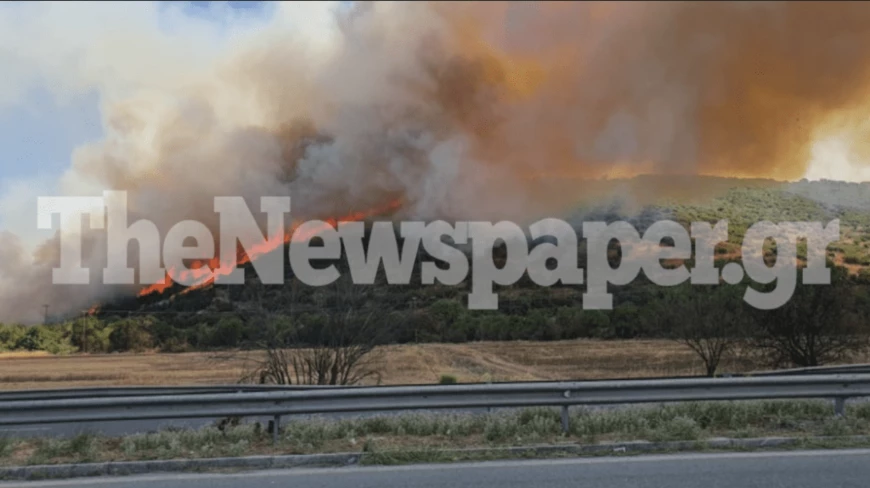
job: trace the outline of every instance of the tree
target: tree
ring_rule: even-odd
[[[95,317],[91,316],[85,316],[77,319],[72,322],[70,326],[70,343],[81,352],[86,353],[101,353],[108,352],[111,348],[111,342],[109,337],[112,330],[106,327],[104,323]]]
[[[33,326],[27,330],[27,332],[17,340],[14,349],[32,351],[43,350],[46,340],[43,327]]]
[[[218,347],[229,347],[233,348],[239,346],[244,336],[244,323],[237,317],[231,316],[221,318],[215,326],[211,338],[211,345]]]
[[[112,330],[109,336],[112,351],[131,351],[140,352],[149,349],[153,347],[153,341],[150,330],[155,320],[151,317],[147,316],[145,317],[133,317],[122,319],[112,324]]]
[[[256,360],[243,380],[264,384],[352,385],[371,377],[380,378],[374,353],[375,348],[388,333],[388,316],[382,308],[376,308],[369,305],[371,288],[352,284],[346,279],[342,278],[327,289],[321,309],[289,321],[287,317],[266,314],[267,336],[255,346],[264,351],[262,359]]]
[[[8,324],[0,324],[0,349],[16,349],[23,337],[27,334],[28,330],[27,326]]]
[[[865,350],[868,346],[868,336],[861,326],[863,317],[856,304],[856,291],[850,284],[846,270],[842,268],[832,268],[832,283],[828,285],[810,285],[798,284],[791,300],[779,309],[755,312],[757,328],[754,340],[755,345],[769,364],[774,367],[792,365],[800,367],[812,367],[843,360],[854,354]]]
[[[732,352],[743,338],[745,325],[748,318],[748,312],[737,289],[732,287],[714,286],[681,286],[670,290],[658,306],[655,321],[666,336],[687,346],[702,360],[707,377],[714,377],[724,357]]]
[[[424,309],[416,310],[414,324],[415,342],[434,342],[438,341],[451,342],[464,342],[468,340],[465,328],[467,315],[467,310],[460,301],[451,299],[439,299]]]

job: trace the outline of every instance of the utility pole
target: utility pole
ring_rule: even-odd
[[[44,320],[43,324],[47,324],[48,322],[48,314],[49,306],[48,304],[44,304],[43,306],[44,310]]]

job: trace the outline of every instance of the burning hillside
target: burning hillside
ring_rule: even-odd
[[[217,228],[212,197],[233,194],[254,203],[262,196],[292,196],[294,218],[325,219],[364,213],[401,198],[396,214],[417,219],[511,219],[519,222],[556,212],[583,197],[593,198],[597,184],[583,183],[601,177],[680,173],[794,180],[805,176],[810,164],[828,164],[813,150],[817,141],[835,138],[846,143],[845,164],[857,165],[869,158],[867,116],[870,93],[870,4],[845,2],[701,3],[416,3],[360,2],[348,10],[329,3],[288,2],[285,8],[306,19],[304,29],[278,23],[236,37],[214,56],[205,57],[174,37],[115,27],[96,32],[81,54],[90,67],[125,66],[134,45],[157,55],[143,60],[149,73],[93,69],[68,75],[106,78],[91,82],[101,90],[106,139],[78,148],[60,188],[67,195],[94,195],[108,189],[128,191],[129,223],[146,218],[162,233],[186,218]],[[44,303],[55,313],[80,310],[105,296],[153,292],[160,287],[110,287],[97,284],[106,259],[106,244],[98,232],[85,231],[84,263],[95,271],[91,286],[51,286],[51,271],[60,255],[57,237],[32,253],[10,234],[0,234],[0,320],[40,321]],[[9,38],[44,39],[28,30],[37,28],[24,18],[10,24]],[[208,281],[220,264],[213,260],[190,272]],[[129,246],[130,264],[137,267],[138,246]],[[281,244],[289,236],[272,236],[269,246]],[[118,56],[118,63],[108,63],[99,56]],[[580,177],[570,185],[561,174]]]
[[[173,282],[186,281],[191,277],[197,282],[185,290],[190,291],[212,284],[220,275],[228,275],[235,267],[252,262],[262,255],[269,253],[290,242],[310,239],[317,231],[299,229],[303,222],[299,221],[293,224],[283,236],[273,236],[269,239],[253,247],[249,253],[239,244],[235,262],[229,262],[221,263],[219,257],[206,262],[194,260],[187,270],[168,269],[164,283],[147,286],[137,294],[143,296],[161,292],[172,286]],[[391,212],[401,207],[401,201],[397,200],[384,206],[363,212],[359,212],[336,218],[328,218],[324,221],[325,225],[335,227],[339,222],[348,221],[359,221],[369,217]]]

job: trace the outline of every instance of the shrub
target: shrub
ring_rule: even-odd
[[[456,384],[458,382],[456,377],[451,375],[445,375],[447,374],[441,375],[441,376],[439,380],[439,384],[446,385],[452,384]]]
[[[153,347],[153,341],[150,330],[153,323],[152,319],[147,317],[143,318],[131,318],[123,319],[113,324],[109,339],[112,351],[142,351]]]

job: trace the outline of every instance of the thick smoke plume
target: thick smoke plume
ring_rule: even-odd
[[[244,195],[256,210],[260,195],[291,195],[294,218],[318,218],[362,210],[402,198],[401,217],[461,219],[527,219],[555,212],[596,192],[589,180],[649,173],[700,174],[792,180],[805,176],[815,142],[835,137],[847,142],[853,162],[870,160],[870,5],[858,2],[613,3],[374,3],[322,16],[317,37],[291,30],[246,37],[201,65],[160,73],[153,85],[114,95],[104,108],[107,138],[77,150],[63,188],[67,193],[96,195],[105,189],[129,191],[131,218],[149,218],[163,231],[183,219],[196,219],[216,227],[212,196]],[[102,287],[62,287],[49,285],[57,253],[57,239],[39,248],[35,262],[7,233],[0,248],[0,320],[38,321],[47,302],[55,313],[80,310],[110,290]],[[96,237],[85,258],[96,265],[104,261],[102,246]],[[171,55],[173,45],[164,40],[149,51]]]

